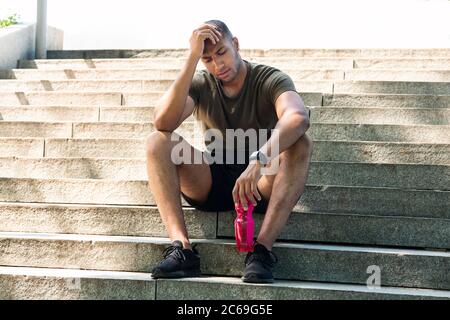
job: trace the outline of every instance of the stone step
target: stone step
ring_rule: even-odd
[[[47,70],[64,69],[102,69],[125,68],[133,69],[150,68],[171,69],[178,68],[182,68],[186,62],[186,58],[157,58],[105,59],[77,59],[49,60],[19,60],[17,69],[43,69]],[[292,69],[294,68],[325,69],[353,69],[354,59],[344,58],[303,58],[291,59],[275,58],[271,59],[257,58],[249,58],[248,61],[253,61],[259,63],[269,64],[274,67],[280,68],[280,67]],[[203,63],[197,63],[197,70],[205,69]],[[447,61],[445,59],[440,60]]]
[[[404,94],[443,95],[450,94],[450,82],[422,82],[414,81],[416,82],[404,81],[363,81],[346,80],[342,81],[333,81],[333,93],[339,94],[340,93],[373,93],[396,94]],[[307,82],[296,82],[296,88],[302,88],[301,84],[307,84],[311,87],[313,83]]]
[[[147,58],[187,58],[189,53],[189,49],[112,49],[114,50],[108,49],[104,50],[48,50],[47,59],[106,59],[104,58],[112,59]],[[265,50],[261,49],[239,49],[241,56],[264,56]],[[441,54],[445,54],[444,50]],[[423,52],[423,54],[427,54],[427,52]]]
[[[60,80],[120,80],[124,79],[135,80],[157,80],[162,79],[175,80],[181,69],[106,69],[102,70],[90,69],[75,69],[53,70],[29,69],[15,69],[11,70],[0,70],[0,79],[37,80],[51,80],[55,81]],[[317,69],[291,69],[281,68],[294,80],[345,80],[372,81],[409,81],[450,82],[450,70],[412,70],[372,69],[336,70],[338,69],[323,70]]]
[[[32,137],[36,138],[39,137],[43,138],[47,137],[52,138],[72,138],[72,123],[68,122],[53,123],[47,122],[32,122],[10,121],[0,121],[0,137],[8,137],[12,138],[17,137]]]
[[[151,279],[151,275],[146,273],[118,272],[112,272],[89,270],[80,270],[45,268],[0,267],[0,281],[2,289],[0,292],[0,299],[5,300],[117,300],[154,300],[156,297],[156,281]],[[425,297],[432,296],[435,294],[445,299],[444,292],[431,290],[428,290],[424,292]],[[407,299],[421,299],[423,298],[411,291],[411,298],[407,295],[398,295]],[[393,297],[398,296],[394,294]]]
[[[364,142],[317,140],[314,143],[314,150],[311,160],[326,161],[337,161],[375,163],[394,163],[427,164],[450,164],[449,149],[450,145],[446,144],[412,143],[390,142]]]
[[[122,94],[118,92],[113,92],[109,93],[105,92],[25,92],[0,92],[0,100],[2,105],[16,106],[25,105],[58,106],[62,105],[67,106],[75,105],[76,106],[80,105],[93,106],[97,105],[108,106],[120,106],[122,103]],[[151,94],[146,94],[146,99],[150,99],[153,98],[153,100],[147,100],[147,105],[154,104],[161,95],[162,94]]]
[[[85,205],[67,204],[50,204],[1,202],[0,211],[0,231],[15,232],[39,232],[50,233],[111,235],[134,236],[168,237],[166,230],[156,206]],[[199,238],[210,239],[215,239],[217,235],[217,212],[203,212],[190,207],[184,207],[183,211],[189,236],[193,239]]]
[[[397,108],[450,108],[450,95],[425,95],[417,94],[419,95],[409,94],[324,94],[322,104],[308,104],[310,105],[319,106],[317,105],[338,107],[353,106]]]
[[[311,130],[319,123],[348,123],[374,125],[416,125],[420,124],[427,125],[446,125],[450,124],[450,108],[435,108],[431,107],[417,108],[404,107],[400,108],[388,107],[361,107],[357,106],[351,107],[311,106],[307,108],[311,111],[310,119],[313,124],[309,130]]]
[[[115,122],[43,122],[21,121],[0,121],[0,137],[9,137],[13,138],[22,137],[53,138],[96,139],[122,139],[131,138],[144,139],[155,130],[153,122],[139,122],[135,123]],[[307,133],[315,140],[364,141],[409,142],[440,143],[450,143],[450,125],[390,125],[370,124],[314,123]],[[185,121],[175,131],[189,141],[198,141],[197,145],[205,140],[199,123]]]
[[[309,49],[287,49],[240,49],[240,54],[244,56],[273,57],[365,57],[404,58],[421,57],[425,58],[450,57],[450,50],[445,48],[435,49],[422,49],[420,48],[402,49],[317,49],[313,48]],[[187,57],[190,49],[135,49],[131,50],[125,49],[118,49],[116,50],[48,50],[48,59],[79,59],[112,58],[161,57]]]
[[[315,185],[333,185],[401,188],[411,189],[450,190],[450,165],[395,164],[377,164],[342,162],[312,161],[309,168],[308,183]],[[56,179],[106,179],[147,181],[146,159],[109,159],[87,158],[32,158],[0,157],[0,176],[11,178]]]
[[[171,80],[175,80],[182,69],[98,69],[75,69],[53,70],[29,69],[14,69],[12,70],[0,70],[0,79],[36,80],[67,80],[71,79],[84,80],[121,80],[125,79],[132,80],[157,80],[162,79]],[[328,70],[306,69],[304,70],[295,69],[291,70],[285,70],[293,80],[344,80],[344,71],[332,69]],[[440,81],[444,81],[445,77],[441,77],[435,76]],[[426,79],[433,79],[431,74]],[[441,71],[433,71],[436,72],[443,72]]]
[[[0,92],[57,91],[75,91],[102,92],[107,91],[130,92],[165,91],[173,84],[173,80],[123,80],[58,80],[54,81],[44,80],[30,80],[26,81],[16,80],[2,80],[0,83]],[[295,81],[295,86],[303,92],[336,93],[372,93],[395,94],[415,94],[446,95],[450,94],[450,84],[447,82],[416,82],[394,81],[351,81],[347,80],[341,81],[308,81],[303,80],[299,81]]]
[[[294,208],[294,211],[305,212],[336,212],[354,214],[363,214],[449,218],[450,210],[450,191],[406,189],[400,188],[370,187],[331,185],[314,185],[307,183],[305,190],[301,198]],[[146,181],[93,179],[58,179],[0,178],[0,201],[9,202],[67,203],[76,204],[137,205],[156,205],[152,194],[149,190]],[[185,200],[181,197],[183,207],[188,205]]]
[[[126,300],[132,299],[145,300],[254,300],[275,300],[324,300],[365,299],[370,300],[403,299],[407,300],[450,299],[449,291],[439,290],[388,287],[370,288],[364,285],[353,285],[280,280],[273,284],[245,284],[240,279],[232,277],[220,277],[204,276],[196,278],[182,279],[164,279],[152,280],[150,274],[126,272],[43,268],[9,267],[0,267],[0,281],[9,289],[0,291],[0,299],[21,300],[41,300],[45,299],[56,300]]]
[[[368,141],[404,142],[444,143],[450,143],[450,125],[389,125],[367,124],[317,123],[313,123],[308,131],[313,140]]]
[[[314,58],[278,57],[247,57],[246,60],[257,63],[269,65],[278,68],[287,68],[292,69],[296,68],[327,69],[338,69],[347,70],[356,68],[371,69],[433,69],[446,70],[450,69],[450,58],[355,58],[324,58],[318,57]],[[180,68],[184,66],[186,58],[156,57],[152,58],[108,59],[95,59],[29,60],[18,60],[18,69],[68,69],[72,68],[81,69],[143,68],[161,68],[165,69]],[[196,69],[204,69],[203,63],[199,63]]]
[[[158,100],[164,93],[163,91],[151,92],[123,92],[64,92],[0,92],[0,99],[2,105],[14,106],[27,105],[54,106],[77,106],[81,105],[90,106],[119,106],[123,105],[132,106],[154,106]],[[315,92],[310,93],[306,92],[299,93],[305,105],[322,105],[322,94]]]
[[[0,92],[30,92],[28,91],[43,92],[77,91],[86,92],[103,92],[107,91],[126,92],[133,92],[142,93],[160,91],[166,92],[172,84],[174,80],[66,80],[62,81],[34,80],[27,81],[11,80],[2,80],[0,83]],[[333,93],[333,82],[327,81],[295,81],[296,87],[301,88],[303,92]],[[450,90],[442,89],[439,82],[434,86],[427,85],[427,89],[436,91],[443,94],[450,93]]]
[[[123,113],[128,114],[133,113],[134,119],[138,119],[138,114],[143,115],[143,112],[139,113],[140,108],[135,108],[131,111],[125,110],[125,107],[118,109],[117,107],[113,109],[106,107],[84,106],[40,106],[34,105],[32,106],[0,106],[0,120],[7,121],[35,121],[44,122],[49,121],[53,122],[62,121],[81,121],[93,122],[102,120],[100,117],[101,110],[109,114],[105,109],[111,110],[112,114],[111,117],[115,116],[123,110]],[[147,114],[153,116],[154,107],[153,109],[147,111]],[[123,118],[128,119],[125,115]]]
[[[15,156],[26,157],[44,157],[45,139],[29,138],[0,138],[0,153],[2,157],[11,157]]]
[[[350,69],[393,69],[397,70],[404,69],[429,69],[450,70],[450,60],[448,57],[442,58],[363,58],[348,59],[344,58],[303,58],[281,57],[277,58],[271,57],[255,57],[248,59],[250,61],[270,65],[277,68],[306,68],[310,64],[320,68],[328,67],[328,68],[349,70]]]
[[[355,69],[345,71],[345,80],[359,80],[366,81],[370,80],[375,81],[422,81],[445,82],[450,82],[450,70],[400,70],[402,71],[387,69]]]
[[[154,131],[154,123],[127,123],[105,122],[90,122],[82,123],[60,122],[37,122],[5,121],[0,121],[0,137],[13,138],[21,137],[26,138],[30,137],[41,138],[65,138],[69,139],[73,138],[78,139],[106,139],[115,138],[120,139],[124,138],[139,139],[145,139],[150,133]],[[183,136],[190,143],[197,147],[201,146],[204,140],[201,128],[197,122],[184,122],[174,131]]]
[[[448,48],[436,49],[423,49],[419,48],[415,49],[388,49],[378,48],[356,49],[294,49],[285,48],[281,49],[268,49],[264,51],[264,56],[267,57],[339,57],[365,57],[388,58],[427,58],[440,57],[445,58],[450,56],[450,51]]]
[[[449,158],[450,150],[450,144],[404,143],[386,142],[338,141],[316,140],[314,144],[314,150],[311,161],[336,161],[369,163],[416,164],[423,164],[446,165],[450,164]],[[145,158],[145,140],[141,139],[60,139],[0,138],[0,151],[3,157],[37,157],[64,158],[68,157],[101,158]]]
[[[122,93],[122,105],[131,106],[154,106],[159,97],[161,97],[165,92],[156,92],[138,93]],[[322,105],[322,93],[316,92],[308,92],[300,91],[299,94],[303,101],[305,105],[309,106],[312,105]],[[450,96],[442,96],[445,97],[450,97]],[[1,98],[1,92],[0,95]]]
[[[357,58],[353,59],[339,58],[314,58],[270,57],[255,57],[248,60],[250,61],[270,65],[279,68],[305,68],[310,63],[315,64],[320,68],[326,65],[330,68],[349,70],[350,69],[393,69],[397,70],[404,69],[429,69],[450,70],[450,60],[448,57],[442,58]]]
[[[359,214],[302,212],[293,211],[278,240],[301,241],[324,243],[396,246],[414,248],[429,248],[450,249],[450,241],[448,236],[450,229],[450,219],[370,215]],[[156,206],[124,206],[18,203],[2,202],[0,208],[0,231],[9,232],[23,232],[108,235],[119,236],[137,236],[168,237]],[[234,239],[234,226],[235,212],[204,212],[184,207],[183,212],[190,239],[214,239],[218,236]],[[254,214],[256,236],[259,232],[264,215]]]
[[[450,253],[438,251],[347,246],[335,245],[276,243],[272,250],[280,259],[274,271],[275,279],[342,283],[349,284],[366,284],[370,275],[367,270],[374,266],[380,271],[382,285],[387,286],[448,290],[450,286],[450,280],[447,267],[450,259]],[[0,232],[0,247],[3,253],[0,257],[0,265],[5,266],[80,269],[137,272],[148,272],[162,259],[162,251],[171,241],[166,238],[104,236],[82,235],[13,233]],[[201,270],[204,275],[240,277],[243,271],[245,254],[237,252],[234,241],[226,240],[203,240],[196,240],[201,257]]]
[[[278,239],[282,241],[302,241],[319,243],[361,245],[419,248],[450,249],[450,243],[448,236],[450,229],[450,219],[369,215],[351,214],[304,212],[306,213],[293,212]],[[218,237],[234,240],[234,220],[236,216],[236,212],[218,212]],[[255,228],[255,234],[258,235],[264,218],[263,214],[254,214]]]
[[[450,144],[405,143],[385,142],[359,142],[316,140],[314,143],[314,151],[312,157],[312,161],[335,161],[391,163],[409,163],[432,164],[450,164]],[[141,139],[46,139],[44,153],[46,157],[96,157],[119,158],[141,158],[145,157],[145,140]]]
[[[450,60],[448,57],[444,58],[431,58],[408,58],[386,59],[382,58],[377,59],[373,58],[369,59],[362,59],[358,58],[354,60],[354,68],[357,69],[361,68],[364,69],[431,69],[450,70]]]
[[[128,58],[136,58],[140,56],[153,57],[187,57],[189,53],[189,49],[116,49],[112,50],[108,49],[109,50],[49,50],[47,53],[47,59],[102,59],[109,58],[107,59]],[[263,50],[256,49],[251,54],[264,54]]]
[[[449,299],[449,292],[445,290],[415,289],[407,288],[381,287],[378,289],[370,288],[365,285],[350,285],[330,283],[311,282],[280,280],[270,285],[256,285],[257,289],[253,286],[245,285],[244,287],[240,279],[225,277],[203,277],[199,278],[191,279],[168,280],[164,279],[158,280],[157,299],[176,299],[180,300],[197,299],[213,299],[217,300],[226,299],[236,299],[236,297],[249,300],[258,299],[283,299],[281,300],[292,299],[324,300],[369,299],[371,300],[378,299]],[[192,289],[193,293],[189,294]]]
[[[57,69],[53,70],[31,69],[22,69],[0,70],[0,79],[34,80],[50,80],[54,81],[63,80],[121,80],[125,79],[132,80],[151,80],[168,79],[175,80],[181,69],[159,69],[156,68],[152,69],[105,69],[101,70],[93,69]],[[343,79],[343,75],[340,79]]]
[[[49,122],[67,121],[76,122],[78,121],[89,122],[101,121],[106,122],[135,122],[152,121],[154,118],[155,107],[138,107],[118,106],[114,107],[82,106],[40,106],[34,105],[32,106],[0,106],[0,120],[9,121],[32,121]],[[195,121],[194,117],[190,116],[184,121]],[[439,113],[437,117],[440,118],[446,114]],[[438,113],[439,110],[434,110],[433,113]]]
[[[114,107],[76,106],[34,106],[0,106],[0,120],[7,121],[29,121],[52,122],[68,121],[75,122],[93,122],[97,121],[106,122],[148,122],[154,119],[155,107],[141,107],[119,106]],[[307,106],[311,112],[310,119],[312,123],[330,123],[363,124],[394,125],[418,125],[422,124],[431,125],[446,125],[450,124],[450,108],[433,108],[432,106],[428,108],[394,108],[360,107],[356,106],[352,107],[337,107]],[[195,121],[195,117],[191,115],[185,121]]]
[[[159,92],[132,93],[126,92],[122,93],[116,92],[29,92],[18,92],[0,93],[0,98],[2,106],[36,105],[45,106],[118,106],[122,105],[131,106],[153,106],[165,92]],[[449,108],[450,104],[450,95],[425,95],[403,94],[325,94],[314,92],[299,92],[301,98],[306,106],[333,106],[337,107],[350,106],[379,107],[402,108]]]
[[[17,80],[0,80],[0,92],[14,92],[45,91],[70,91],[93,92],[103,92],[107,91],[130,92],[166,91],[170,87],[174,80],[134,80],[123,79],[119,80],[55,80],[29,80],[25,81]]]

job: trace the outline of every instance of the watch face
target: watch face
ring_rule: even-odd
[[[265,155],[263,153],[259,151],[256,151],[250,155],[249,159],[250,161],[255,160],[259,161],[261,164],[266,165],[267,163],[267,159]]]
[[[263,153],[259,151],[258,152],[257,157],[259,161],[263,164],[266,164],[267,163],[267,159]]]

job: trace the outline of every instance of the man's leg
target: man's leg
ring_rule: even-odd
[[[171,241],[180,240],[183,244],[184,248],[191,249],[182,209],[180,190],[188,197],[201,203],[206,201],[207,197],[212,185],[212,179],[209,166],[201,156],[202,152],[191,146],[186,140],[182,139],[183,142],[171,141],[171,134],[177,135],[175,133],[160,131],[155,131],[148,138],[146,144],[147,170],[149,187],[153,193],[158,209]],[[172,148],[179,143],[183,143],[187,147],[182,150],[190,150],[192,160],[190,164],[184,164],[176,165],[171,158]],[[202,164],[193,164],[193,159],[202,159]]]
[[[262,197],[269,200],[268,207],[257,239],[258,243],[263,244],[269,251],[280,234],[300,196],[303,194],[308,174],[309,165],[313,148],[313,141],[306,133],[290,147],[279,155],[280,166],[276,175],[266,175],[261,178],[258,183],[258,188]]]

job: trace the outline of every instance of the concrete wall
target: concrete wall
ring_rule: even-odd
[[[64,37],[64,33],[62,30],[55,28],[51,26],[48,26],[47,41],[47,50],[63,50]]]
[[[9,69],[16,68],[18,59],[33,59],[35,54],[35,24],[20,24],[0,29],[0,69]],[[63,31],[49,26],[48,31],[48,37],[47,44],[48,50],[63,50],[63,41],[64,35]]]

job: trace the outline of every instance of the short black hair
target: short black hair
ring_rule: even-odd
[[[210,24],[216,26],[219,32],[221,32],[225,39],[232,40],[233,36],[231,32],[225,23],[219,20],[210,20],[203,23],[208,24]]]

